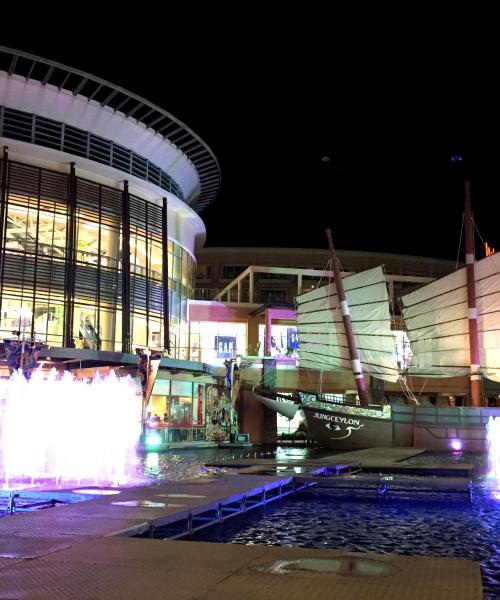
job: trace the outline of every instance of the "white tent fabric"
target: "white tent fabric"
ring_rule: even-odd
[[[396,382],[398,376],[398,369],[395,338],[391,328],[391,321],[386,280],[381,266],[343,278],[343,283],[352,323],[353,330],[363,372]],[[334,282],[325,286],[301,295],[297,297],[297,321],[299,341],[299,358],[301,366],[313,369],[351,371],[351,362],[339,302]]]
[[[413,354],[412,363],[409,369],[411,375],[445,376],[464,375],[470,373],[469,332],[466,274],[467,269],[463,268],[402,297],[404,319]],[[494,254],[475,263],[475,283],[481,365],[483,376],[500,382],[500,254]]]

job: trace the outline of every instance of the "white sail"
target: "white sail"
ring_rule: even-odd
[[[396,381],[398,377],[398,370],[395,339],[391,326],[388,295],[385,276],[381,266],[343,278],[343,283],[351,317],[352,325],[363,371],[391,381]],[[297,297],[297,319],[299,342],[299,358],[301,366],[313,369],[352,371],[352,369],[340,306],[334,282]]]
[[[463,268],[402,297],[403,315],[413,354],[412,362],[409,370],[410,374],[432,376],[451,376],[470,374],[469,332],[469,314],[467,298],[466,268]],[[475,283],[481,365],[482,375],[500,382],[500,254],[494,254],[475,263]]]

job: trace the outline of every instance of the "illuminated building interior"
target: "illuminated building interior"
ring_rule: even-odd
[[[123,303],[123,246],[124,222],[122,212],[122,192],[75,176],[75,211],[71,212],[68,192],[71,176],[9,161],[7,170],[8,190],[4,207],[5,230],[2,250],[0,336],[9,337],[16,330],[53,346],[72,346],[97,350],[120,351],[123,346],[122,325]],[[194,260],[187,251],[172,241],[168,241],[168,265],[163,265],[161,207],[130,194],[130,223],[124,228],[129,230],[130,264],[128,277],[130,290],[130,341],[127,345],[163,349],[165,337],[162,287],[164,279],[168,279],[169,296],[171,352],[173,356],[184,357],[187,337],[186,299],[192,295]],[[67,268],[74,269],[73,290],[68,290]],[[71,318],[68,343],[65,339],[65,324]],[[73,240],[67,235],[73,226]],[[45,187],[39,183],[50,182]]]

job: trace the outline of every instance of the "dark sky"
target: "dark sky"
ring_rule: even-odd
[[[222,24],[198,28],[185,21],[179,31],[147,32],[147,27],[131,37],[130,43],[122,43],[120,26],[116,26],[112,38],[99,31],[72,31],[51,35],[10,31],[0,37],[0,43],[50,58],[108,79],[162,106],[197,132],[214,151],[222,171],[222,191],[212,206],[201,214],[207,226],[209,246],[225,245],[326,247],[324,227],[331,227],[337,249],[391,252],[456,259],[463,208],[462,180],[465,170],[472,181],[473,208],[480,235],[492,245],[500,249],[499,202],[500,198],[498,126],[499,102],[493,56],[476,41],[473,50],[458,30],[455,39],[432,46],[427,32],[412,36],[404,30],[396,37],[372,36],[362,48],[357,37],[336,43],[342,23],[318,13],[312,21],[297,16],[289,28],[276,20],[249,18],[246,29]],[[452,163],[451,156],[461,154],[463,163]]]

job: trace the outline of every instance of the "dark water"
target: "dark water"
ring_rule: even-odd
[[[481,563],[485,598],[491,600],[500,598],[500,574],[498,564],[500,553],[500,501],[493,498],[485,481],[475,487],[472,505],[466,502],[424,501],[417,502],[392,500],[356,502],[308,493],[300,493],[226,521],[195,534],[191,539],[215,542],[249,544],[280,545],[327,549],[341,549],[350,551],[467,558]]]
[[[251,458],[268,459],[286,459],[290,461],[311,458],[317,458],[333,454],[316,448],[284,448],[280,447],[266,449],[257,448],[251,449],[230,449],[208,448],[181,450],[174,450],[167,452],[152,452],[144,453],[139,459],[138,468],[138,474],[144,476],[153,481],[172,481],[184,479],[198,475],[201,466],[207,463],[219,463],[223,468],[226,461]]]
[[[436,464],[444,461],[456,463],[469,462],[477,464],[472,503],[465,500],[429,500],[424,498],[412,500],[383,499],[379,500],[353,500],[306,492],[295,494],[194,534],[192,540],[228,543],[278,545],[351,551],[467,558],[481,563],[485,600],[500,599],[500,570],[497,565],[500,554],[500,499],[495,499],[490,484],[482,474],[486,463],[485,456],[478,454],[461,454],[427,453],[408,460],[405,464]],[[278,458],[309,458],[323,456],[323,451],[306,448],[286,448],[278,451]],[[234,454],[209,452],[202,458],[209,461],[225,457],[232,458]],[[187,453],[182,459],[200,461],[200,455]]]

